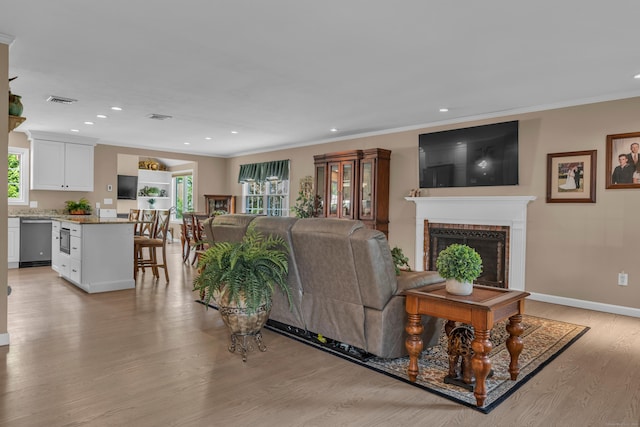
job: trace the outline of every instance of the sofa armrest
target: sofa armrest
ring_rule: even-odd
[[[404,291],[417,288],[428,285],[446,281],[435,271],[401,271],[399,276],[397,276],[397,286],[396,295],[402,294]]]

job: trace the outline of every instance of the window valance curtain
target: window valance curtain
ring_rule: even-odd
[[[240,165],[240,170],[238,180],[239,183],[250,181],[264,181],[268,178],[273,177],[277,177],[278,180],[289,180],[289,160],[280,160],[278,161],[256,163]]]

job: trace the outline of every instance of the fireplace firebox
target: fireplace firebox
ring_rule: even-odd
[[[483,262],[483,272],[475,283],[482,285],[508,289],[509,265],[509,226],[496,226],[460,224],[430,223],[425,219],[424,229],[425,233],[424,240],[424,262],[427,270],[435,270],[437,257],[440,251],[452,244],[456,243],[468,245],[478,252]]]

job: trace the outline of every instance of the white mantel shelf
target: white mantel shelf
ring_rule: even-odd
[[[408,197],[404,199],[416,203],[416,241],[415,254],[416,260],[422,259],[424,252],[424,221],[452,224],[493,225],[510,226],[510,258],[509,279],[510,289],[525,291],[526,230],[527,208],[528,203],[536,199],[536,196],[467,196],[453,197]],[[425,267],[416,263],[416,269],[421,271]]]

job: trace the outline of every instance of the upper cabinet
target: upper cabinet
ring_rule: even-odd
[[[78,191],[90,192],[94,190],[94,149],[97,139],[56,134],[45,132],[30,131],[28,135],[31,142],[31,171],[30,189],[35,190]]]
[[[315,191],[320,204],[319,211],[321,216],[348,219],[358,219],[364,222],[367,227],[388,233],[389,187],[389,177],[390,151],[377,148],[372,149],[356,150],[318,155],[314,156],[315,170]]]

